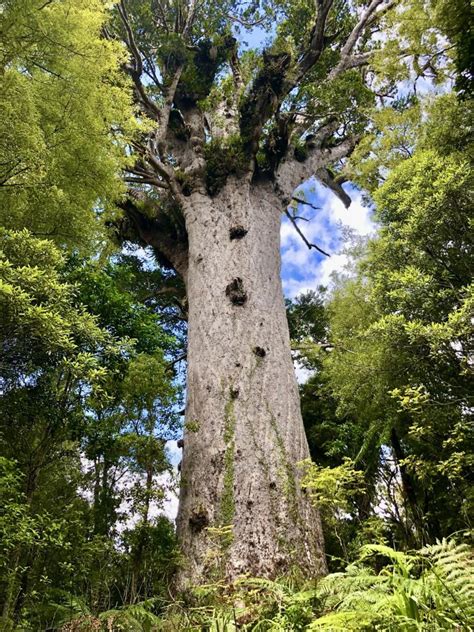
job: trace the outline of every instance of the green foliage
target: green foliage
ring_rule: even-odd
[[[151,503],[161,504],[165,492],[155,477],[169,468],[163,442],[174,434],[176,390],[163,355],[167,345],[173,350],[173,339],[162,331],[158,317],[124,287],[124,276],[116,264],[102,270],[97,263],[69,262],[51,242],[32,237],[28,231],[0,230],[0,296],[2,357],[0,379],[2,389],[0,435],[2,458],[1,484],[2,506],[1,530],[4,549],[1,560],[0,589],[4,599],[3,626],[11,626],[22,619],[24,629],[43,629],[61,616],[55,601],[56,586],[65,587],[68,604],[81,594],[91,612],[162,592],[175,563],[174,535],[168,520],[153,520],[150,515]],[[137,527],[121,536],[121,541],[112,539],[121,518],[118,507],[125,500],[138,518]],[[128,471],[131,481],[118,487],[117,480]],[[82,497],[90,492],[91,504]]]
[[[181,77],[179,89],[185,98],[200,101],[207,98],[210,93],[216,76],[223,65],[230,57],[237,41],[229,34],[227,35],[216,35],[211,39],[206,39],[200,40],[195,51],[188,59]]]
[[[327,324],[327,317],[325,307],[324,309],[325,288],[320,286],[317,291],[310,291],[297,297],[292,301],[287,299],[286,303],[288,320],[291,340],[295,342],[301,343],[308,339],[311,342],[317,341],[322,342],[326,336]]]
[[[323,608],[332,611],[317,619],[309,626],[308,630],[439,630],[468,629],[474,618],[473,602],[474,586],[472,580],[473,560],[471,548],[467,545],[444,540],[413,553],[402,553],[387,546],[377,545],[367,545],[361,550],[359,559],[342,574],[334,574],[323,579],[318,586],[318,592],[322,599]],[[379,573],[369,567],[374,556],[390,561]]]
[[[472,97],[474,73],[472,56],[473,44],[473,33],[471,28],[466,28],[466,25],[470,24],[472,20],[472,7],[467,0],[457,0],[449,2],[445,0],[438,0],[432,4],[436,17],[436,22],[454,45],[454,53],[453,57],[457,72],[456,81],[456,88],[462,97]]]
[[[382,27],[387,35],[386,39],[373,56],[373,66],[376,71],[378,80],[390,84],[410,78],[417,80],[422,77],[428,79],[435,85],[442,84],[450,79],[454,64],[453,60],[454,54],[453,45],[446,41],[446,36],[455,35],[455,30],[450,31],[447,20],[442,17],[442,10],[439,11],[440,3],[435,0],[424,2],[420,0],[401,1],[396,11],[387,13]]]
[[[362,138],[350,159],[350,172],[355,181],[367,191],[374,191],[384,180],[386,174],[404,160],[411,157],[414,146],[418,139],[420,131],[421,111],[419,103],[415,100],[414,102],[402,103],[402,107],[395,106],[382,108],[373,114],[372,130]]]
[[[119,44],[101,37],[101,31],[107,18],[106,5],[100,0],[87,0],[45,3],[40,0],[16,0],[3,3],[1,16],[2,44],[1,51],[0,128],[2,164],[0,172],[0,222],[8,228],[27,228],[36,235],[49,237],[60,244],[87,245],[97,237],[98,225],[96,219],[97,208],[109,208],[123,189],[119,179],[120,170],[127,162],[123,149],[130,136],[137,128],[131,105],[131,94],[127,83],[120,71],[125,52]]]
[[[166,632],[173,630],[231,632],[238,630],[258,632],[291,632],[319,630],[376,630],[405,631],[468,630],[474,619],[473,600],[474,593],[472,548],[466,544],[450,540],[443,540],[420,550],[403,553],[385,545],[368,545],[361,548],[354,563],[343,572],[331,574],[316,582],[300,585],[286,578],[274,581],[261,578],[242,578],[230,585],[216,584],[203,587],[187,595],[187,600],[169,603],[164,615],[156,620],[154,629]],[[99,619],[105,619],[108,613],[104,613]]]
[[[351,498],[361,493],[364,484],[362,472],[356,470],[350,459],[346,458],[341,465],[333,468],[327,467],[321,467],[309,461],[303,462],[304,468],[304,476],[302,482],[302,486],[309,494],[312,501],[323,512],[337,518],[338,514],[350,511],[350,502]]]
[[[385,457],[380,458],[378,450],[389,445],[399,470],[401,487],[392,497],[398,508],[391,517],[395,524],[409,523],[396,537],[404,541],[428,542],[470,525],[472,502],[469,486],[473,441],[471,421],[472,403],[469,384],[469,357],[472,347],[472,286],[470,273],[472,253],[470,209],[472,197],[470,147],[466,145],[471,108],[447,95],[439,98],[428,109],[429,118],[411,129],[411,146],[404,159],[397,149],[404,117],[395,116],[396,126],[385,134],[386,147],[394,158],[393,162],[377,149],[374,155],[382,158],[383,169],[391,168],[383,185],[375,189],[376,217],[380,223],[379,236],[369,243],[366,255],[360,261],[357,279],[342,280],[329,305],[331,351],[323,362],[325,379],[337,404],[338,416],[369,428],[364,441],[359,442],[358,460],[371,453],[378,471],[389,481],[390,467]],[[457,124],[455,129],[446,126],[445,117],[452,115]]]
[[[32,237],[28,230],[12,231],[0,228],[0,307],[2,320],[1,337],[2,346],[5,350],[1,365],[4,392],[26,379],[30,379],[30,387],[46,367],[55,366],[69,372],[75,377],[97,381],[103,376],[103,372],[93,355],[98,346],[106,353],[114,352],[114,342],[108,333],[100,328],[95,318],[80,305],[76,304],[73,286],[64,281],[61,274],[63,262],[63,257],[59,250],[49,241]]]
[[[118,609],[104,612],[100,614],[98,618],[100,622],[104,622],[110,628],[112,625],[114,630],[133,632],[151,632],[157,629],[160,620],[151,610],[155,604],[155,600],[149,600],[141,602]]]
[[[0,391],[0,536],[3,544],[0,556],[1,629],[54,630],[74,618],[73,626],[96,625],[100,611],[119,609],[106,620],[118,619],[116,628],[133,629],[136,621],[149,630],[153,615],[148,604],[123,613],[122,607],[163,593],[177,561],[174,531],[168,519],[151,513],[163,503],[164,485],[157,476],[170,470],[164,442],[175,434],[177,390],[167,358],[180,352],[173,333],[163,331],[158,314],[160,300],[150,296],[150,284],[165,277],[158,270],[145,272],[130,256],[103,263],[97,256],[104,246],[101,220],[122,193],[121,170],[129,163],[126,148],[132,135],[147,125],[136,119],[128,83],[121,71],[127,55],[119,42],[103,37],[109,6],[101,0],[4,2],[0,18],[2,29],[0,215]],[[93,248],[93,261],[70,255],[63,246],[73,250]],[[120,504],[124,501],[135,520],[134,526],[124,524]]]
[[[274,108],[313,34],[314,3],[305,0],[242,4],[230,0],[190,3],[197,10],[186,34],[183,29],[189,5],[128,0],[129,34],[113,8],[101,0],[9,0],[1,5],[0,320],[0,591],[3,601],[1,626],[7,630],[241,630],[368,629],[405,630],[469,629],[473,618],[472,554],[467,547],[440,538],[470,525],[472,506],[472,433],[469,376],[472,366],[471,204],[472,192],[470,135],[468,6],[462,1],[403,2],[383,20],[386,38],[361,40],[356,54],[370,55],[372,75],[355,67],[328,81],[341,58],[341,49],[366,3],[334,2],[327,22],[328,43],[319,60]],[[380,233],[368,246],[354,279],[340,282],[327,307],[323,289],[288,304],[290,330],[300,361],[316,372],[300,390],[310,447],[319,465],[308,465],[303,485],[321,510],[332,570],[353,561],[347,570],[301,587],[290,577],[277,581],[245,577],[233,585],[205,586],[167,606],[169,580],[179,562],[173,525],[155,512],[162,507],[166,484],[173,485],[165,442],[177,436],[180,395],[172,367],[181,352],[177,323],[184,315],[156,293],[157,283],[170,290],[175,280],[125,255],[105,262],[102,223],[124,190],[120,172],[132,164],[132,136],[149,133],[152,125],[131,106],[132,91],[121,70],[133,60],[118,41],[132,36],[139,42],[146,81],[142,92],[161,113],[173,80],[177,81],[166,138],[156,141],[185,196],[192,191],[193,181],[180,161],[180,143],[192,142],[198,172],[206,162],[207,193],[217,195],[229,177],[240,177],[249,167],[249,147],[255,139],[255,101],[270,118],[257,141],[258,175],[270,175],[289,145],[298,161],[306,161],[310,147],[304,137],[328,123],[335,128],[322,149],[338,144],[341,135],[368,133],[354,153],[347,172],[374,197]],[[374,112],[375,91],[390,93],[397,80],[431,77],[441,85],[455,66],[464,101],[448,94],[429,103],[408,96]],[[210,529],[210,563],[220,566],[233,533],[233,406],[228,402],[222,526]],[[264,57],[231,35],[254,19],[270,38]],[[205,110],[210,115],[197,135],[192,118]],[[157,221],[153,203],[141,207],[148,222]],[[90,247],[92,260],[70,253]],[[196,431],[201,421],[190,420],[187,429]],[[405,550],[430,541],[419,552]]]

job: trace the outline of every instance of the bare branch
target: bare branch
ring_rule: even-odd
[[[39,68],[47,73],[60,79],[64,81],[68,80],[60,74],[56,73],[56,72],[49,69],[43,65],[31,59],[27,60],[33,65]]]
[[[178,363],[187,359],[187,353],[185,352],[180,355],[175,359],[167,363],[166,368],[169,369],[173,368]]]
[[[135,87],[138,99],[146,112],[159,122],[161,116],[160,110],[156,105],[148,96],[144,87],[141,81],[141,76],[143,72],[143,64],[141,55],[134,38],[133,32],[128,17],[124,0],[117,4],[119,15],[126,31],[125,42],[132,55],[133,65],[126,68],[133,80]]]
[[[300,204],[306,205],[310,207],[315,210],[320,210],[321,207],[318,207],[307,201],[301,198],[294,196],[291,198],[293,202],[294,201],[295,201]]]
[[[125,2],[124,0],[121,0],[117,6],[119,14],[126,31],[127,35],[127,45],[132,54],[135,65],[134,71],[137,73],[140,77],[143,71],[143,67],[141,55],[137,46],[135,40],[126,9]]]
[[[325,256],[330,257],[330,254],[325,251],[315,244],[308,241],[308,240],[302,232],[298,225],[297,226],[296,218],[292,216],[290,212],[286,208],[285,213],[286,215],[303,241],[310,250],[314,248],[316,250]]]
[[[367,65],[370,60],[372,56],[372,51],[363,53],[357,54],[350,56],[347,60],[346,69],[349,69]]]
[[[137,177],[136,182],[147,180],[147,181],[151,181],[160,188],[169,188],[168,184],[165,180],[156,178],[156,173],[146,168],[146,165],[140,161],[132,167],[127,168],[126,172],[130,173]]]
[[[380,5],[383,4],[384,0],[372,0],[367,8],[362,13],[357,23],[345,43],[341,51],[341,58],[345,58],[351,54],[355,47],[369,20]]]
[[[160,0],[155,0],[155,6],[157,6],[159,10],[160,15],[155,17],[154,22],[155,26],[162,26],[168,35],[170,31],[170,27],[168,23],[166,12]]]
[[[143,176],[141,177],[127,176],[123,179],[129,183],[141,184],[145,184],[154,186],[158,188],[168,189],[169,187],[161,180],[151,177]]]
[[[261,24],[265,21],[265,17],[263,17],[257,20],[252,22],[243,20],[243,19],[237,16],[235,16],[231,14],[227,14],[226,17],[232,21],[237,23],[245,27],[246,28],[252,28]]]
[[[181,195],[177,185],[173,169],[164,164],[156,153],[151,141],[149,141],[146,153],[146,159],[155,169],[158,174],[163,177],[168,184],[170,189],[174,195],[177,202],[181,199]]]
[[[156,73],[153,61],[144,53],[142,53],[143,59],[145,60],[146,64],[143,69],[145,74],[151,79],[160,90],[163,90],[163,86]]]

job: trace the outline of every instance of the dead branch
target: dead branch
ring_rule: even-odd
[[[310,242],[302,232],[298,225],[297,226],[296,218],[292,216],[290,212],[286,208],[285,213],[286,215],[303,241],[310,250],[314,248],[316,250],[325,256],[330,257],[330,254],[325,251],[315,244]]]

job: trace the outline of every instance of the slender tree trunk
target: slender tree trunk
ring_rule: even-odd
[[[185,210],[189,244],[189,266],[187,276],[189,311],[187,399],[178,528],[178,533],[187,563],[181,574],[181,585],[221,577],[232,579],[243,573],[273,577],[295,569],[305,576],[324,573],[326,569],[319,516],[300,487],[298,462],[310,457],[300,411],[299,395],[291,356],[289,336],[280,277],[280,207],[268,187],[231,180],[214,199],[198,193],[192,195]]]
[[[136,547],[132,554],[132,568],[130,596],[130,603],[135,603],[138,601],[139,593],[138,583],[140,574],[143,570],[143,554],[145,543],[145,539],[149,535],[144,531],[149,523],[149,516],[152,494],[154,469],[152,460],[151,458],[146,467],[145,500],[144,506],[141,518],[140,528],[142,529],[139,533],[139,539]],[[149,594],[145,594],[143,598],[148,598]]]
[[[404,464],[405,454],[396,430],[392,427],[391,432],[391,443],[395,460],[399,470],[405,504],[405,514],[408,509],[413,527],[411,531],[409,527],[409,520],[405,517],[407,524],[407,538],[408,544],[414,547],[423,545],[423,521],[420,512],[416,494],[414,481]]]

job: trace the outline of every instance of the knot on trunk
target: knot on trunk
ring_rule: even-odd
[[[230,239],[230,240],[241,239],[247,234],[248,230],[246,229],[241,225],[238,225],[231,227],[229,231]]]
[[[243,287],[243,283],[242,279],[238,277],[228,284],[226,288],[226,294],[234,305],[244,305],[247,299],[247,295]]]
[[[189,518],[189,523],[192,530],[196,532],[202,531],[206,527],[209,525],[209,519],[206,510],[202,507],[193,510]]]
[[[262,358],[266,356],[266,350],[261,347],[258,346],[254,347],[253,351],[256,356]]]

